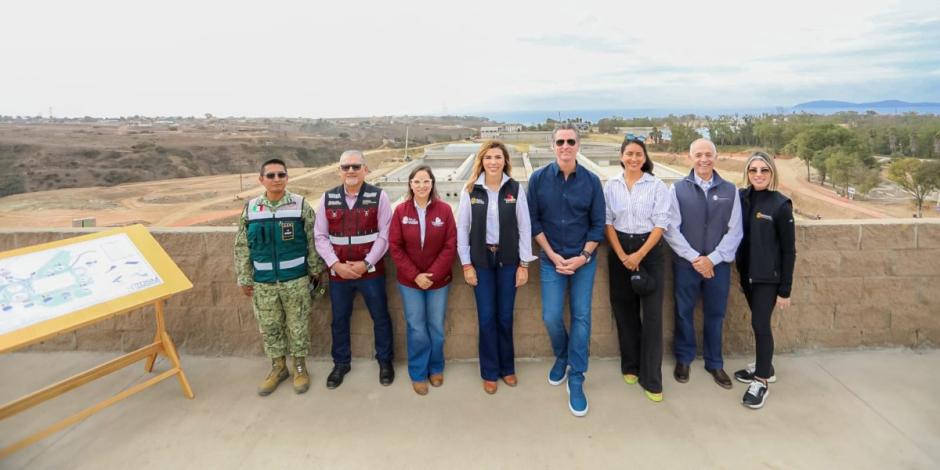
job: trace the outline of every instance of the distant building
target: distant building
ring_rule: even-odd
[[[523,127],[522,125],[514,124],[508,124],[510,125],[505,125],[500,127],[501,132],[510,133],[512,133],[521,132]]]
[[[481,127],[480,131],[480,135],[481,139],[493,139],[499,137],[500,133],[500,126],[484,126],[486,127]]]
[[[651,134],[653,131],[653,127],[618,127],[618,132],[625,136],[631,134],[635,136],[641,136],[647,139],[651,139]]]

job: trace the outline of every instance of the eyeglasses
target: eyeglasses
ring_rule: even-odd
[[[578,142],[574,139],[559,139],[555,141],[555,146],[558,147],[562,147],[566,142],[569,146],[574,147]]]
[[[641,142],[645,142],[646,138],[646,137],[641,135],[639,136],[635,135],[632,133],[628,133],[625,137],[625,141],[629,142],[632,141]]]
[[[766,167],[760,168],[754,168],[752,167],[747,170],[749,174],[767,174],[771,173],[771,169]]]
[[[266,179],[273,180],[276,178],[280,179],[284,179],[288,176],[286,172],[270,172],[263,175]]]
[[[353,171],[358,171],[362,168],[363,164],[341,164],[340,167],[341,171],[345,171],[344,172],[352,170]]]

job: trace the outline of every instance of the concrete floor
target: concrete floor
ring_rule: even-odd
[[[503,385],[493,397],[483,393],[475,361],[448,363],[443,387],[422,398],[412,392],[403,362],[398,363],[396,382],[389,388],[378,385],[376,363],[359,360],[338,390],[327,390],[324,385],[331,363],[311,362],[314,385],[306,395],[295,395],[287,383],[266,399],[253,392],[268,367],[263,359],[182,357],[197,399],[185,400],[175,379],[165,381],[1,461],[0,468],[60,469],[192,468],[199,469],[363,468],[845,468],[940,468],[940,375],[940,351],[883,350],[777,356],[775,363],[778,378],[764,409],[755,412],[738,404],[746,387],[736,382],[732,391],[718,388],[696,360],[689,384],[677,384],[671,377],[671,360],[664,368],[666,401],[657,405],[647,400],[638,386],[623,383],[616,360],[593,359],[586,385],[591,410],[586,418],[574,418],[567,409],[565,388],[548,386],[545,377],[551,361],[519,361],[520,385],[514,390]],[[0,356],[1,404],[114,357],[106,353],[23,353]],[[141,363],[0,422],[0,448],[146,377]],[[727,362],[729,374],[748,360],[738,357]],[[166,370],[166,361],[160,360],[156,369]]]

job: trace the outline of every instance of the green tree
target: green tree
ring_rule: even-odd
[[[787,150],[803,160],[807,168],[807,181],[810,181],[812,161],[817,158],[817,152],[821,151],[830,147],[837,147],[849,154],[862,154],[864,147],[856,134],[850,130],[834,124],[817,124],[800,131],[788,145]],[[874,159],[868,156],[866,163]]]
[[[670,150],[678,153],[687,152],[692,142],[702,136],[691,127],[681,124],[675,124],[670,126],[672,134],[672,139],[670,145]]]
[[[657,126],[653,126],[653,128],[650,134],[651,140],[652,138],[653,143],[657,144],[661,144],[662,142],[663,137],[663,133]]]
[[[848,188],[854,181],[863,166],[859,159],[844,150],[840,149],[832,152],[825,161],[825,165],[834,185],[842,187],[842,195],[848,195]]]
[[[624,124],[623,120],[617,117],[613,117],[611,118],[604,118],[598,121],[598,128],[600,133],[609,134],[614,134],[618,132],[618,127],[622,127]]]
[[[917,217],[922,217],[924,201],[931,192],[940,188],[940,162],[935,161],[926,163],[914,158],[905,158],[893,161],[889,166],[887,175],[888,179],[895,183],[905,191],[913,196],[916,209]]]

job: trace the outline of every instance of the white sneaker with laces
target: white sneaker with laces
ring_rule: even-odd
[[[744,405],[752,409],[760,409],[764,404],[769,393],[769,388],[762,381],[754,379],[750,384],[746,392],[743,397],[742,402]]]

